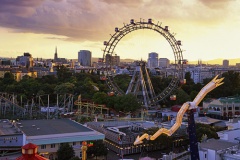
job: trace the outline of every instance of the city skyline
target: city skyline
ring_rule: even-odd
[[[77,55],[80,50],[90,50],[93,57],[102,57],[104,47],[103,42],[110,39],[110,34],[114,34],[114,27],[120,28],[129,23],[131,18],[137,21],[147,21],[148,18],[152,18],[155,23],[162,23],[162,26],[169,26],[171,33],[176,33],[175,38],[182,41],[183,58],[192,61],[218,59],[235,59],[239,58],[240,47],[237,43],[240,39],[240,33],[237,28],[240,24],[238,13],[240,2],[233,0],[186,0],[177,2],[173,0],[164,1],[152,0],[134,0],[130,1],[124,0],[120,1],[116,0],[81,0],[39,0],[28,2],[24,0],[15,1],[13,0],[2,0],[0,8],[0,53],[1,57],[16,57],[26,52],[31,53],[34,57],[45,58],[54,58],[55,47],[58,46],[58,56],[73,59],[77,59]],[[162,36],[155,32],[150,30],[139,30],[128,34],[119,42],[115,50],[115,54],[118,54],[123,59],[147,59],[148,53],[153,52],[159,53],[159,57],[165,57],[171,60],[174,59],[171,47],[166,40]]]

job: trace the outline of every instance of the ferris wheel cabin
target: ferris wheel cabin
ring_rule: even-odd
[[[107,80],[106,76],[101,76],[100,79],[102,81],[106,81]]]
[[[110,92],[108,92],[108,96],[114,96],[116,94],[112,91]]]
[[[149,25],[150,24],[152,24],[152,19],[150,17],[148,20]]]
[[[174,101],[175,99],[176,101],[176,95],[171,95],[170,98],[170,100]]]
[[[165,26],[164,30],[166,31],[170,31],[169,30],[168,26]]]
[[[180,82],[180,84],[186,84],[186,79],[181,79]]]
[[[135,23],[134,19],[131,19],[130,22],[131,24],[135,24]]]
[[[106,46],[108,45],[108,42],[106,41],[105,40],[103,44]]]

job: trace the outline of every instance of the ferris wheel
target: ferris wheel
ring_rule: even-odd
[[[174,34],[170,33],[168,26],[161,27],[161,23],[159,23],[155,24],[152,19],[148,19],[148,21],[141,20],[137,22],[133,19],[131,19],[129,24],[123,24],[125,25],[121,28],[116,27],[115,32],[111,37],[109,41],[104,41],[105,49],[104,48],[103,58],[107,71],[106,77],[104,77],[107,83],[107,84],[111,91],[110,94],[113,95],[121,95],[125,94],[118,86],[114,81],[114,78],[112,58],[111,58],[118,43],[122,38],[128,34],[137,30],[141,30],[146,29],[154,31],[158,33],[166,39],[170,45],[172,49],[175,58],[173,66],[174,66],[171,82],[168,85],[161,93],[152,97],[148,99],[147,100],[148,105],[155,104],[170,96],[173,91],[178,87],[179,83],[185,83],[185,79],[183,79],[183,64],[187,64],[187,61],[183,59],[182,52],[181,47],[180,49],[181,43],[181,41],[175,39]],[[170,98],[175,98],[173,94]]]

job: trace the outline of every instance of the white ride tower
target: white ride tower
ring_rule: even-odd
[[[137,96],[137,98],[141,100],[142,105],[147,108],[149,108],[152,104],[150,100],[154,98],[156,96],[150,79],[148,71],[146,67],[146,62],[142,61],[136,61],[136,66],[135,70],[133,74],[127,90],[126,93],[127,94],[131,93]]]

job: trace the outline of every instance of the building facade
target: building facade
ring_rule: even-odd
[[[92,61],[91,63],[92,53],[90,51],[86,50],[80,50],[78,53],[78,63],[79,61],[81,65],[84,66],[91,66]]]
[[[33,58],[31,54],[26,52],[25,52],[23,56],[18,56],[16,60],[17,65],[26,67],[27,68],[33,67]]]
[[[150,54],[149,52],[148,59],[148,66],[149,68],[153,68],[158,67],[158,53],[152,52]]]
[[[238,97],[229,97],[231,98],[224,97],[226,98],[222,98],[209,101],[205,101],[203,104],[203,107],[206,108],[207,108],[207,113],[216,117],[217,118],[230,118],[235,117],[240,115],[240,98]]]
[[[159,59],[158,63],[159,62],[158,66],[164,68],[168,68],[170,63],[170,60],[166,58],[159,58]]]
[[[228,68],[229,66],[229,60],[223,60],[223,68]]]
[[[225,158],[227,155],[229,151],[231,151],[230,152],[238,149],[238,145],[239,144],[226,141],[213,139],[210,139],[205,142],[200,143],[199,146],[199,155],[201,160],[223,160],[221,159],[228,160],[236,160],[234,159],[229,159]]]
[[[0,148],[2,143],[6,147],[12,148],[13,146],[20,147],[28,143],[32,143],[38,145],[38,153],[51,160],[57,159],[57,151],[63,143],[70,143],[68,144],[74,148],[75,156],[82,157],[81,145],[83,141],[91,142],[97,140],[102,140],[105,138],[104,134],[98,132],[94,130],[84,126],[74,121],[67,119],[51,119],[49,120],[22,120],[14,122],[11,122],[7,120],[3,121],[5,127],[0,128],[1,133],[5,129],[5,134],[0,136]],[[6,130],[6,125],[8,127]],[[1,120],[0,123],[1,125]]]

